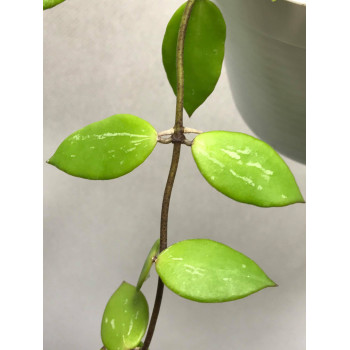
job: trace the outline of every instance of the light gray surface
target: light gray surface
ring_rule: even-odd
[[[299,350],[305,349],[305,206],[300,204],[282,208],[264,209],[235,202],[219,193],[208,185],[197,169],[188,146],[183,148],[170,208],[169,225],[169,244],[188,238],[210,238],[227,244],[255,260],[279,286],[262,291],[239,301],[220,304],[200,304],[182,299],[166,289],[159,319],[151,349],[176,350],[180,349]],[[79,349],[100,350],[100,323],[105,304],[110,296],[123,280],[135,284],[147,252],[158,235],[161,200],[170,162],[171,145],[158,145],[144,164],[126,176],[110,181],[90,181],[72,177],[46,164],[44,169],[44,350]],[[74,131],[90,123],[118,113],[130,113],[146,119],[159,131],[171,127],[174,119],[175,99],[162,66],[161,57],[161,41],[169,18],[182,1],[88,0],[69,0],[44,14],[44,159],[48,159],[63,139]],[[216,90],[189,120],[185,117],[186,126],[207,130],[221,129],[251,133],[240,117],[233,102],[224,68]],[[286,159],[304,195],[305,191],[305,166]],[[152,310],[156,286],[156,275],[154,270],[143,288]]]

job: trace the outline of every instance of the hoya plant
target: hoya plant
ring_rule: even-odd
[[[240,132],[217,130],[204,132],[186,126],[187,117],[192,117],[213,91],[220,77],[225,51],[226,27],[224,17],[217,6],[209,0],[188,0],[173,14],[166,28],[162,45],[162,56],[164,68],[171,88],[176,96],[175,119],[166,131],[158,131],[148,122],[138,116],[120,113],[101,119],[74,132],[62,141],[53,155],[48,159],[48,163],[72,176],[96,181],[107,180],[111,181],[129,173],[142,164],[151,154],[157,144],[169,145],[173,150],[170,168],[162,202],[159,240],[151,242],[136,285],[123,281],[107,302],[101,321],[102,350],[114,350],[149,349],[161,305],[164,285],[179,296],[199,303],[222,303],[244,298],[265,288],[277,286],[275,282],[249,257],[231,247],[211,239],[189,239],[167,246],[169,205],[182,147],[190,147],[194,161],[206,181],[220,193],[236,201],[260,207],[279,207],[305,202],[293,175],[284,161],[273,148],[261,140]],[[153,264],[159,277],[153,309],[150,314],[148,303],[142,291],[143,284],[149,275]],[[44,9],[50,9],[65,0],[44,0]]]

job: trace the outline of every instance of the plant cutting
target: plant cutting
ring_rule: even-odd
[[[206,303],[228,302],[245,297],[262,289],[276,285],[254,261],[234,249],[216,241],[207,239],[186,240],[167,247],[167,231],[170,199],[182,147],[190,147],[199,171],[211,186],[233,200],[261,207],[280,207],[304,201],[294,178],[284,161],[269,145],[249,135],[230,131],[212,131],[206,132],[186,127],[183,119],[183,108],[190,118],[213,91],[220,76],[224,53],[226,30],[224,18],[216,5],[207,0],[189,0],[175,12],[168,25],[164,37],[162,49],[163,63],[170,84],[176,96],[176,117],[173,126],[163,131],[156,131],[150,123],[130,114],[116,114],[75,131],[60,144],[48,163],[73,176],[93,180],[111,180],[127,174],[143,163],[150,155],[157,144],[172,146],[173,150],[171,165],[163,199],[159,241],[155,242],[146,259],[137,284],[122,282],[107,304],[102,318],[101,335],[104,348],[109,350],[142,348],[149,349],[161,304],[164,285],[183,298]],[[156,297],[150,320],[148,304],[141,290],[153,264],[159,276]],[[187,136],[191,134],[196,135],[192,141]]]

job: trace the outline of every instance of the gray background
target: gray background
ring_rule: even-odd
[[[170,162],[172,146],[159,144],[144,164],[126,176],[111,181],[91,181],[72,177],[46,164],[44,169],[44,348],[48,350],[76,349],[93,350],[101,349],[100,324],[106,302],[123,280],[135,283],[148,250],[158,236],[161,201]],[[188,147],[183,147],[170,208],[169,223],[169,244],[188,238],[210,238],[224,243],[238,250],[255,260],[280,287],[267,289],[239,301],[220,304],[201,304],[182,299],[166,289],[160,315],[151,348],[172,350],[179,349],[300,350],[305,348],[305,206],[301,204],[280,208],[265,209],[234,202],[209,186],[197,169]],[[63,139],[74,131],[90,123],[118,113],[131,113],[147,120],[159,131],[170,128],[174,123],[175,98],[166,78],[161,61],[161,44],[166,25],[174,11],[183,1],[88,0],[68,0],[57,7],[44,13],[44,160],[48,159]],[[204,130],[220,129],[252,133],[241,118],[233,102],[224,66],[217,88],[190,120],[185,115],[185,125]],[[294,174],[305,197],[305,166],[284,158]],[[144,285],[143,290],[152,310],[156,286],[156,272],[152,271],[151,277]]]

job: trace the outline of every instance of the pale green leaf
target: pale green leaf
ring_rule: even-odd
[[[135,348],[140,342],[147,328],[149,317],[149,311],[147,302],[141,291],[137,291],[135,287],[125,282],[123,282],[107,303],[102,319],[101,334],[102,342],[107,350],[129,350]]]
[[[112,116],[103,120],[91,124],[75,132],[65,139],[58,148],[53,156],[49,159],[48,163],[71,175],[84,178],[98,180],[103,180],[117,178],[130,172],[145,161],[145,160],[153,150],[157,142],[157,132],[149,123],[142,119],[132,115],[124,114]]]
[[[304,201],[293,175],[286,164],[273,148],[264,142],[246,134],[233,132],[219,131],[214,131],[201,134],[194,139],[192,146],[192,151],[194,159],[200,171],[206,180],[216,189],[227,196],[237,201],[251,204],[262,207],[283,206],[295,203],[300,203]]]
[[[156,261],[156,269],[164,284],[175,293],[185,298],[196,301],[210,303],[231,301],[245,297],[262,289],[268,287],[277,286],[263,271],[256,263],[241,253],[223,244],[211,240],[203,239],[192,239],[179,242],[162,251]]]

